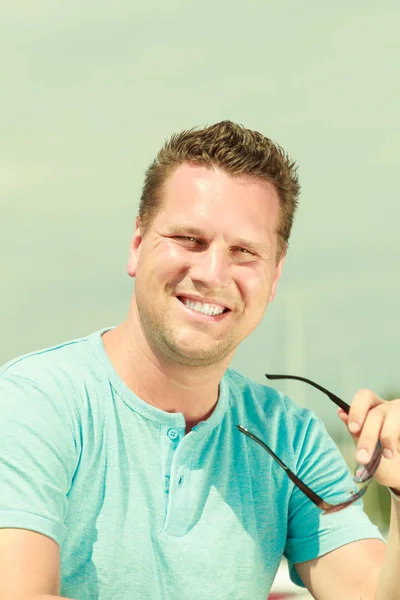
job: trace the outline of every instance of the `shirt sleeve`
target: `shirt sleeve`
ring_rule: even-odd
[[[344,545],[361,539],[372,538],[383,539],[377,527],[372,524],[363,509],[361,500],[338,512],[326,515],[299,490],[294,485],[289,502],[288,529],[284,554],[289,562],[290,576],[295,583],[303,585],[293,565],[300,562],[314,559]],[[294,435],[294,450],[297,457],[297,475],[314,491],[325,500],[332,503],[338,503],[347,499],[357,488],[347,465],[341,454],[320,420],[313,416],[308,420],[307,426],[298,427]]]
[[[0,380],[0,528],[23,528],[39,532],[53,539],[61,546],[66,534],[64,522],[68,508],[68,494],[77,463],[77,447],[75,442],[71,418],[65,405],[63,394],[47,385],[43,385],[17,374],[13,374],[12,371],[1,374]]]

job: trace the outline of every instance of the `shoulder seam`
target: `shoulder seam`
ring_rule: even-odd
[[[11,368],[17,364],[31,357],[37,356],[55,351],[61,348],[69,346],[75,344],[88,341],[88,337],[75,340],[68,341],[61,344],[40,350],[34,351],[23,355],[11,360],[11,361],[6,363],[0,371],[0,375],[4,374]]]

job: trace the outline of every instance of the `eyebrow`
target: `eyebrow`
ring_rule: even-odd
[[[270,253],[271,249],[271,244],[269,243],[254,242],[242,237],[235,237],[233,244],[235,246],[244,247],[255,252],[256,253],[261,254]],[[187,235],[195,237],[207,237],[206,231],[192,226],[176,225],[170,225],[168,228],[169,231],[173,231],[175,233]]]

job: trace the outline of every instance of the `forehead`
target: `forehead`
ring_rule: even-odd
[[[205,221],[212,219],[217,224],[229,223],[237,225],[240,220],[242,230],[246,227],[272,232],[276,232],[279,215],[279,197],[275,188],[271,183],[246,176],[232,176],[220,169],[189,164],[185,163],[177,168],[165,183],[162,194],[162,202],[158,216],[165,221],[195,220],[199,226]]]

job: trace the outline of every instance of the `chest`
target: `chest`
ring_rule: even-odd
[[[241,573],[244,598],[246,585],[257,586],[265,590],[279,563],[286,540],[286,516],[276,492],[276,482],[269,468],[254,465],[248,456],[240,456],[240,451],[226,434],[217,431],[211,436],[198,435],[193,431],[185,437],[178,427],[149,427],[140,422],[122,432],[109,424],[95,446],[87,444],[70,494],[67,521],[68,535],[62,553],[62,572],[66,587],[63,593],[72,597],[124,598],[120,588],[117,594],[115,587],[142,589],[141,598],[152,597],[163,598],[166,590],[191,589],[191,581],[202,582],[203,590],[209,590],[205,597],[223,597],[221,587],[229,591],[234,573]],[[68,582],[72,585],[86,585],[86,590],[68,589]],[[98,596],[84,596],[88,589],[98,590]],[[212,581],[215,588],[211,594],[209,587]],[[152,596],[145,595],[150,588]]]

